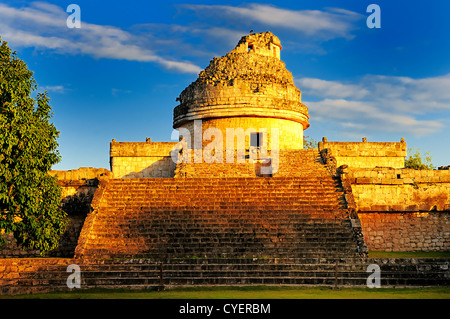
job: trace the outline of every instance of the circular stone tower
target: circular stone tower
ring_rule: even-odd
[[[236,129],[240,128],[254,132],[265,132],[257,138],[264,138],[268,150],[271,148],[271,134],[274,128],[278,130],[278,146],[279,150],[288,149],[303,149],[303,130],[309,127],[308,107],[301,103],[301,92],[294,84],[292,74],[285,68],[285,63],[280,60],[281,43],[277,37],[270,32],[247,35],[241,38],[234,50],[220,58],[214,58],[206,69],[200,73],[198,79],[183,90],[177,100],[180,104],[174,108],[173,129],[185,128],[194,134],[194,120],[201,120],[202,134],[209,128],[215,128],[222,131],[224,140],[228,128]],[[247,138],[246,143],[247,149],[251,141]],[[203,146],[208,143],[203,140]]]

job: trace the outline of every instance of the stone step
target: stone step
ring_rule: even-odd
[[[339,258],[336,272],[336,260],[328,258],[245,259],[241,258],[221,259],[171,259],[162,265],[164,285],[172,286],[181,285],[251,285],[256,284],[299,285],[316,285],[365,286],[368,275],[366,269],[369,264],[378,264],[381,268],[381,285],[385,287],[392,286],[437,286],[450,285],[449,259],[385,259]],[[17,259],[0,261],[0,293],[5,294],[24,293],[55,290],[67,290],[66,281],[69,274],[66,271],[67,264],[80,264],[83,289],[95,287],[141,289],[156,287],[160,284],[160,264],[152,259],[114,259],[110,260],[58,259]]]
[[[297,247],[285,248],[284,245],[274,245],[270,246],[264,244],[252,246],[241,246],[237,245],[233,246],[221,247],[212,244],[200,245],[191,245],[172,243],[172,245],[160,245],[158,243],[152,247],[147,244],[146,250],[141,252],[141,255],[153,256],[157,256],[164,253],[173,256],[199,256],[208,255],[210,259],[215,256],[219,256],[226,254],[240,256],[250,255],[274,257],[284,255],[298,257],[302,254],[309,254],[312,256],[339,254],[342,256],[346,253],[355,252],[353,245],[347,244],[331,247],[326,249],[311,245],[308,247]],[[117,253],[122,253],[126,254],[126,251],[132,252],[131,248],[141,248],[140,245],[128,245],[117,249]],[[107,251],[109,245],[93,244],[88,248],[99,251],[103,249]]]
[[[128,178],[120,179],[113,179],[108,182],[116,187],[125,187],[133,189],[144,189],[157,186],[161,189],[182,188],[189,188],[207,189],[212,187],[225,189],[253,187],[258,188],[291,187],[295,186],[299,188],[304,187],[338,186],[339,182],[330,176],[317,176],[314,172],[309,175],[304,175],[303,177],[281,178],[276,177],[268,178],[222,178],[218,179],[198,178],[181,179],[167,178],[138,178],[132,179]]]
[[[269,285],[273,284],[280,285],[323,285],[332,286],[336,285],[343,286],[365,286],[368,275],[365,271],[331,271],[318,270],[314,271],[253,271],[249,270],[235,271],[195,271],[191,270],[181,271],[175,271],[163,270],[163,276],[162,283],[167,286],[188,285]],[[113,288],[146,289],[158,286],[161,282],[159,270],[153,271],[83,271],[81,277],[82,288],[92,288],[96,287]],[[1,293],[5,294],[22,293],[31,289],[33,292],[55,290],[67,290],[66,282],[67,273],[60,272],[48,273],[44,276],[34,276],[30,273],[28,278],[23,278],[13,281],[0,280]],[[449,285],[448,272],[430,272],[421,274],[417,272],[389,272],[383,271],[381,277],[381,285],[385,287],[394,286],[426,286]]]
[[[428,270],[439,269],[448,272],[450,271],[450,259],[434,258],[422,258],[418,259],[404,258],[344,258],[335,259],[331,258],[231,258],[227,259],[219,258],[175,258],[169,259],[162,265],[165,267],[231,267],[235,268],[244,267],[301,267],[317,266],[324,267],[335,266],[336,261],[341,267],[364,267],[370,264],[378,264],[383,269],[401,269]],[[55,270],[64,270],[69,264],[77,264],[83,267],[95,269],[103,267],[110,269],[113,267],[120,267],[126,269],[139,269],[147,267],[155,267],[161,264],[153,259],[145,258],[101,259],[48,258],[12,258],[10,259],[0,259],[0,274],[4,274],[10,272],[27,272],[37,270],[45,272]]]
[[[214,189],[209,191],[205,191],[193,189],[188,191],[180,190],[168,190],[165,192],[145,191],[136,191],[130,190],[126,191],[105,192],[104,198],[112,198],[125,200],[134,199],[142,200],[149,199],[157,199],[162,196],[166,196],[172,199],[184,200],[182,199],[198,200],[204,196],[206,196],[212,200],[229,199],[239,200],[243,201],[245,199],[260,199],[268,201],[272,199],[283,199],[306,200],[309,198],[316,199],[336,199],[343,195],[337,192],[334,187],[329,189],[324,188],[316,189],[290,189],[266,190],[262,189],[246,190],[220,190]]]
[[[250,270],[246,269],[238,270],[221,270],[215,269],[209,270],[175,269],[171,270],[163,269],[163,277],[168,283],[172,280],[199,279],[211,279],[244,278],[250,280],[253,278],[278,278],[280,281],[286,278],[314,278],[318,277],[327,278],[333,278],[337,277],[343,279],[351,277],[356,278],[362,278],[366,279],[369,275],[365,270],[359,270],[347,271],[339,269],[337,271],[334,269],[325,270],[320,269],[302,270],[286,270],[282,269],[274,270]],[[100,270],[82,270],[81,275],[83,280],[93,279],[97,280],[104,279],[116,280],[125,279],[138,279],[159,280],[161,272],[157,266],[154,270],[142,270],[136,271],[130,270],[126,271]],[[64,271],[49,271],[47,272],[33,273],[23,274],[17,278],[0,279],[0,287],[15,285],[24,286],[30,284],[60,284],[63,279],[65,283],[69,274]],[[450,279],[448,276],[448,271],[430,271],[421,273],[417,271],[401,271],[397,270],[391,271],[382,270],[380,277],[383,280],[388,281],[392,279],[414,280],[415,279],[428,280],[438,279],[441,284],[450,283]]]
[[[184,214],[165,214],[161,212],[157,217],[149,213],[147,214],[143,213],[141,217],[128,216],[123,218],[131,222],[138,221],[140,225],[144,226],[151,222],[154,227],[162,226],[161,227],[179,230],[197,228],[229,228],[240,229],[245,232],[244,227],[248,226],[251,229],[257,229],[264,231],[270,229],[270,225],[285,226],[290,226],[298,230],[302,230],[306,232],[311,231],[323,234],[340,232],[347,233],[345,227],[350,225],[350,222],[339,222],[333,223],[334,218],[329,218],[329,223],[319,224],[320,218],[314,218],[310,217],[308,222],[307,218],[283,217],[277,218],[273,217],[265,219],[260,216],[247,215],[243,217],[230,215],[226,216],[213,216],[200,219],[205,215],[198,215],[191,212]],[[103,223],[106,226],[122,217],[118,214],[115,218],[111,216],[98,222],[98,226]],[[172,219],[170,224],[163,218],[170,218]],[[129,226],[135,227],[139,227],[139,225],[129,224]],[[254,222],[249,225],[249,221]],[[225,220],[227,223],[225,226]]]

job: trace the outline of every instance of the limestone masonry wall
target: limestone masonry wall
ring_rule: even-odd
[[[424,170],[381,168],[366,169],[362,168],[345,168],[341,175],[343,182],[351,184],[352,193],[362,225],[364,237],[369,250],[400,251],[450,251],[450,170]]]
[[[264,33],[259,33],[247,35],[242,37],[233,51],[238,52],[245,53],[252,52],[261,55],[273,57],[280,59],[280,55],[281,45],[280,40],[276,36],[269,32]]]
[[[325,150],[335,158],[337,166],[346,165],[350,167],[370,168],[375,167],[384,167],[403,168],[405,156],[407,155],[407,146],[403,139],[401,142],[369,142],[365,139],[361,142],[328,142],[325,137],[322,141],[318,143],[319,151],[323,151]]]
[[[425,170],[403,169],[381,168],[365,169],[349,167],[345,178],[351,182],[353,194],[357,207],[359,211],[429,211],[433,210],[440,211],[450,211],[450,171],[444,170]]]
[[[55,170],[49,171],[49,174],[57,177],[60,182],[66,184],[70,184],[74,185],[75,181],[80,181],[93,179],[100,178],[106,178],[110,176],[111,172],[104,168],[80,167],[82,168],[70,170]]]
[[[263,132],[265,147],[269,150],[274,146],[280,150],[287,149],[303,149],[303,125],[294,121],[274,118],[252,117],[247,117],[234,117],[215,119],[208,119],[201,122],[202,132],[198,132],[203,137],[204,132],[211,128],[217,128],[222,134],[223,146],[224,153],[228,142],[227,138],[227,129],[242,129],[249,132]],[[194,129],[194,122],[190,122],[180,126],[189,130],[191,137],[191,142],[193,145]],[[202,139],[202,148],[211,143],[212,139]],[[246,136],[245,148],[248,149],[250,142],[249,133]],[[238,140],[234,137],[235,141],[231,143],[232,149],[236,149]],[[272,140],[272,133],[278,134],[276,144]],[[216,136],[213,138],[221,138]]]
[[[359,212],[358,215],[360,219],[366,244],[369,250],[378,251],[450,251],[450,238],[449,234],[450,224],[449,212]]]
[[[114,178],[142,178],[165,177],[173,177],[176,165],[171,157],[171,151],[178,142],[116,142],[114,140],[110,144],[110,159],[111,169]]]
[[[296,88],[286,87],[285,85],[272,83],[268,84],[264,84],[257,81],[253,83],[237,80],[228,80],[227,85],[199,84],[193,88],[194,92],[189,92],[189,97],[183,97],[190,103],[181,104],[174,109],[174,120],[177,125],[191,120],[214,117],[226,117],[242,115],[281,118],[296,120],[300,122],[306,122],[308,119],[306,106],[299,102],[300,94]],[[208,91],[208,95],[203,93]],[[201,92],[205,95],[200,96]],[[309,126],[305,124],[305,128]]]

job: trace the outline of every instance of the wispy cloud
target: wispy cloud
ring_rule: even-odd
[[[185,25],[175,24],[151,23],[139,24],[132,26],[131,30],[147,39],[148,45],[162,49],[172,55],[177,56],[177,55],[188,56],[194,59],[200,58],[203,59],[209,59],[213,56],[220,56],[231,50],[238,42],[242,36],[248,33],[248,30],[236,29],[216,26],[212,24],[194,25],[189,24]]]
[[[48,85],[40,87],[41,92],[42,91],[47,91],[51,92],[60,93],[62,94],[65,93],[70,90],[62,85]]]
[[[82,54],[89,55],[95,58],[103,58],[156,63],[167,69],[187,73],[199,73],[202,69],[191,62],[172,59],[158,54],[153,50],[142,44],[145,39],[117,27],[93,24],[82,20],[82,28],[67,29],[66,21],[68,14],[59,6],[43,2],[32,2],[29,7],[16,8],[0,3],[0,28],[3,39],[17,46],[28,47],[33,47],[44,50],[51,50],[63,54]]]
[[[121,89],[113,88],[112,87],[111,92],[114,97],[116,97],[120,94],[129,94],[133,92],[131,90],[127,90]]]
[[[330,81],[314,78],[302,78],[297,81],[301,88],[306,89],[309,95],[314,96],[324,97],[339,98],[355,98],[357,99],[366,97],[369,93],[369,91],[360,85],[356,84],[348,84],[337,81]]]
[[[271,5],[251,3],[244,6],[212,5],[180,5],[180,8],[191,10],[205,16],[209,16],[215,19],[233,21],[237,21],[241,24],[256,25],[259,27],[265,27],[278,28],[296,32],[308,37],[314,37],[326,40],[339,37],[350,38],[354,37],[351,32],[355,29],[355,22],[363,18],[361,14],[346,10],[335,8],[330,8],[323,10],[292,10],[281,8]]]
[[[442,114],[450,112],[450,74],[431,78],[414,79],[407,77],[402,77],[371,75],[366,76],[355,83],[345,83],[338,81],[331,81],[313,78],[301,78],[296,80],[296,84],[302,91],[305,102],[308,106],[312,118],[319,121],[328,121],[338,123],[345,131],[363,133],[381,131],[402,133],[417,136],[423,136],[440,131],[444,126],[442,122]]]
[[[109,25],[99,25],[82,19],[81,28],[69,29],[66,24],[68,14],[63,7],[44,2],[33,2],[21,7],[15,5],[0,3],[0,31],[3,39],[18,47],[33,47],[39,50],[51,51],[60,54],[87,55],[97,59],[112,59],[155,63],[166,69],[184,73],[197,74],[203,69],[199,66],[212,56],[222,56],[231,49],[251,28],[258,32],[270,30],[276,33],[289,33],[295,36],[284,43],[294,51],[304,53],[325,54],[321,44],[329,39],[340,38],[351,39],[356,28],[356,22],[362,18],[360,14],[346,10],[335,8],[327,8],[323,10],[290,10],[270,5],[252,3],[240,6],[218,5],[175,5],[184,24],[153,23],[133,25],[125,29]]]

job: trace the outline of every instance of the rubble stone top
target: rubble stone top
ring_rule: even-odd
[[[224,56],[212,59],[207,67],[199,74],[198,78],[185,89],[177,99],[180,103],[174,110],[174,129],[187,122],[197,119],[228,117],[227,110],[231,111],[234,116],[252,116],[282,118],[296,121],[302,123],[305,128],[309,127],[307,107],[301,103],[301,93],[294,83],[292,73],[287,70],[284,62],[280,60],[281,43],[279,39],[270,32],[252,34],[242,37],[235,48]]]

